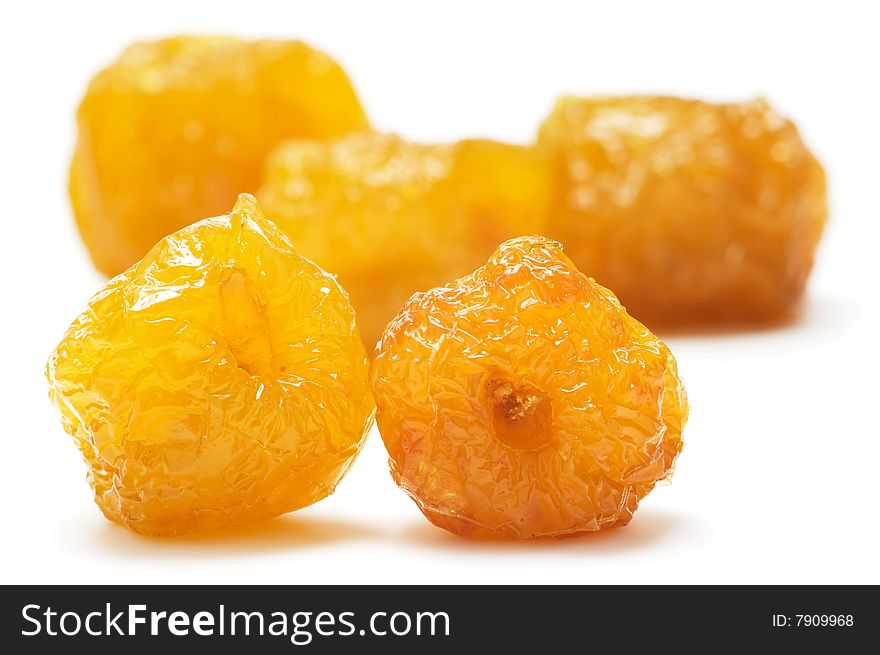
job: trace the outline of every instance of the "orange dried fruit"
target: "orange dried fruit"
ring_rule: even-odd
[[[268,214],[286,232],[300,252],[337,274],[351,296],[367,344],[374,345],[384,327],[413,292],[430,288],[476,268],[505,239],[542,230],[551,198],[551,178],[545,160],[532,149],[484,140],[463,141],[452,145],[427,145],[408,142],[392,134],[354,134],[326,143],[303,140],[281,145],[268,161],[266,177],[257,195]]]
[[[551,234],[565,243],[568,255],[585,272],[615,291],[631,313],[652,325],[721,322],[765,322],[788,317],[801,298],[826,219],[826,185],[823,169],[803,143],[795,126],[760,100],[738,104],[717,104],[667,97],[562,98],[540,129],[538,146],[552,158],[559,187]]]
[[[556,242],[540,237],[521,237],[506,242],[472,275],[412,297],[386,329],[378,345],[370,374],[379,428],[388,451],[392,475],[433,524],[462,535],[526,538],[565,535],[627,524],[641,499],[660,481],[669,476],[682,446],[682,430],[689,408],[674,358],[664,343],[625,311],[612,293],[578,271]]]
[[[98,506],[108,518],[146,535],[169,535],[249,523],[304,507],[331,493],[356,456],[371,425],[374,408],[368,385],[367,360],[350,302],[333,277],[295,252],[287,238],[263,216],[253,197],[242,195],[230,215],[202,220],[160,241],[141,261],[107,283],[67,331],[46,365],[51,397],[61,411],[63,423],[84,456]]]
[[[159,239],[189,224],[194,218],[217,215],[227,210],[240,192],[255,192],[267,153],[280,141],[294,137],[327,138],[368,127],[367,119],[345,72],[328,56],[299,41],[248,41],[225,37],[183,36],[131,45],[112,65],[98,73],[91,81],[77,113],[78,137],[70,171],[70,194],[78,227],[97,268],[112,276],[142,257]]]

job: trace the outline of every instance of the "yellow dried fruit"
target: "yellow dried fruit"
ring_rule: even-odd
[[[230,206],[240,192],[255,192],[267,153],[282,140],[298,137],[327,138],[368,127],[366,116],[344,71],[330,57],[298,41],[245,41],[234,38],[184,36],[131,45],[112,65],[98,73],[91,82],[77,113],[78,139],[70,171],[70,193],[77,224],[97,268],[108,275],[117,274],[145,254],[161,238],[189,224],[195,218],[220,214]]]
[[[482,268],[446,286],[415,294],[388,326],[379,342],[371,373],[379,430],[389,453],[392,476],[433,524],[461,535],[519,538],[566,535],[626,524],[642,499],[658,481],[668,477],[682,446],[682,430],[688,415],[687,399],[672,355],[664,343],[624,311],[612,293],[578,271],[557,243],[540,237],[522,237],[503,243]]]
[[[553,159],[559,188],[551,234],[565,243],[566,251],[579,268],[613,290],[633,315],[650,324],[725,322],[762,322],[787,317],[801,298],[826,219],[826,187],[823,169],[801,140],[795,126],[760,100],[739,104],[716,104],[666,97],[625,97],[617,98],[562,98],[541,127],[537,145]]]
[[[350,293],[358,315],[359,325],[368,344],[374,344],[387,323],[413,292],[429,288],[474,269],[506,238],[543,230],[551,196],[551,179],[545,160],[532,149],[483,140],[464,141],[450,145],[426,145],[407,142],[396,136],[383,134],[355,134],[327,143],[296,141],[281,146],[269,159],[266,178],[258,194],[267,214],[287,233],[300,252],[337,274]]]
[[[332,276],[296,253],[287,238],[263,216],[253,197],[242,195],[230,215],[202,220],[160,241],[144,259],[107,283],[70,327],[47,363],[50,393],[87,463],[96,503],[108,518],[143,534],[168,535],[254,522],[304,507],[331,493],[356,456],[372,423],[374,407],[368,386],[367,361],[350,302]]]

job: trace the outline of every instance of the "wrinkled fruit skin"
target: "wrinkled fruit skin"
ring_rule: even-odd
[[[414,291],[425,290],[473,270],[506,238],[542,231],[551,200],[552,182],[546,160],[532,149],[483,140],[465,141],[449,145],[414,144],[388,134],[355,134],[327,143],[299,141],[282,145],[268,160],[266,179],[257,196],[268,214],[288,235],[299,251],[335,274],[350,293],[366,343],[372,348],[386,325]]]
[[[108,275],[116,275],[141,257],[160,239],[201,217],[218,215],[228,210],[240,192],[255,192],[267,153],[282,140],[300,137],[324,139],[367,127],[366,116],[344,71],[326,55],[296,41],[244,41],[234,38],[185,36],[131,45],[113,64],[93,77],[77,113],[78,137],[70,171],[70,194],[78,227],[97,268]]]
[[[788,317],[801,298],[826,218],[826,185],[823,169],[802,142],[794,125],[773,111],[764,101],[715,105],[697,101],[659,97],[626,97],[560,100],[541,128],[537,145],[553,159],[559,189],[551,234],[565,244],[567,253],[581,270],[615,291],[630,313],[651,325],[771,322]]]
[[[502,244],[483,268],[444,287],[414,295],[382,335],[371,373],[379,428],[390,456],[391,474],[433,524],[462,535],[519,538],[567,535],[627,524],[641,499],[660,481],[668,476],[682,447],[681,432],[689,412],[685,392],[668,348],[622,308],[613,294],[579,272],[557,243],[540,237],[521,237]]]
[[[160,241],[143,260],[109,282],[71,326],[46,365],[51,397],[61,411],[65,429],[73,436],[86,461],[96,502],[108,518],[146,535],[171,535],[253,522],[304,507],[331,493],[354,459],[372,423],[374,408],[368,387],[367,360],[349,300],[333,277],[296,253],[282,233],[262,216],[254,198],[242,195],[230,215],[202,220]]]

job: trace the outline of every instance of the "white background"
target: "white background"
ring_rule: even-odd
[[[877,259],[880,177],[877,17],[866,3],[676,3],[482,3],[189,2],[5,4],[0,37],[0,166],[2,237],[2,430],[2,582],[284,582],[607,582],[867,582],[878,583],[878,463],[880,459]],[[66,169],[74,136],[74,109],[89,77],[131,41],[179,31],[304,38],[335,56],[349,71],[376,126],[424,141],[482,135],[527,142],[557,93],[673,93],[721,100],[763,95],[800,125],[805,139],[827,166],[831,188],[831,215],[801,321],[766,332],[668,336],[694,405],[675,479],[646,498],[630,527],[553,543],[491,544],[466,542],[430,526],[391,480],[377,433],[335,495],[295,515],[224,535],[161,540],[141,538],[107,522],[93,504],[80,457],[46,397],[43,363],[67,325],[102,284],[76,234],[66,195]]]

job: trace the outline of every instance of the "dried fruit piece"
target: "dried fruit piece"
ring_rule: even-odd
[[[366,342],[373,345],[386,324],[414,291],[427,289],[478,267],[503,239],[542,230],[549,206],[551,182],[547,164],[534,150],[485,140],[465,141],[451,145],[426,145],[407,142],[395,136],[383,134],[354,134],[329,143],[298,141],[282,145],[269,159],[266,179],[258,194],[267,214],[285,230],[300,252],[337,274],[351,295]]]
[[[76,319],[49,360],[47,371],[51,397],[62,412],[63,423],[84,455],[97,504],[108,518],[141,533],[157,535],[177,534],[257,521],[304,507],[330,494],[356,456],[371,424],[374,406],[368,389],[367,360],[348,298],[332,276],[297,254],[282,233],[263,217],[253,197],[242,195],[230,215],[200,221],[160,241],[143,260],[112,280],[90,302],[88,310]]]
[[[98,73],[90,83],[77,115],[79,134],[70,172],[70,194],[79,230],[98,269],[112,276],[143,256],[159,239],[189,224],[195,217],[214,216],[227,210],[241,191],[255,192],[267,153],[281,140],[297,137],[328,138],[367,127],[366,116],[344,71],[328,56],[299,41],[245,41],[233,38],[185,36],[132,45],[109,67]]]
[[[627,524],[642,497],[670,473],[682,445],[681,432],[689,411],[685,393],[669,348],[622,308],[612,293],[578,271],[557,243],[540,237],[522,237],[505,242],[479,270],[446,286],[414,295],[384,332],[373,363],[371,379],[380,431],[389,453],[392,475],[434,524],[460,534],[523,538],[569,534]]]
[[[697,101],[658,97],[624,97],[620,98],[561,99],[540,130],[538,145],[553,158],[559,188],[552,235],[565,242],[568,254],[582,270],[615,291],[631,313],[650,324],[703,323],[715,321],[762,322],[788,316],[801,297],[826,218],[825,176],[820,165],[802,142],[794,125],[773,111],[764,101],[715,105]]]

